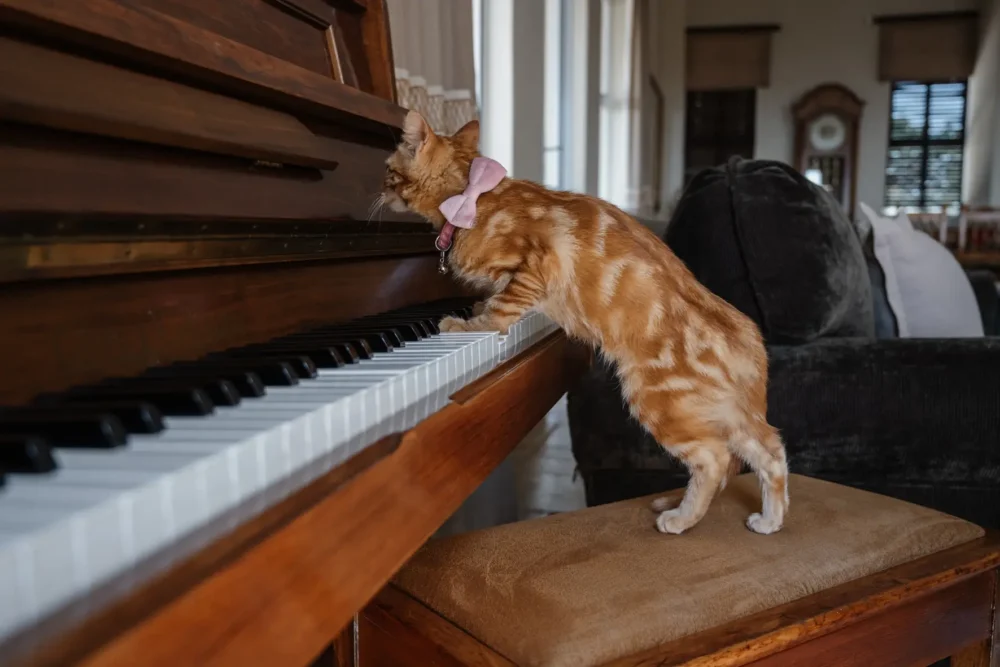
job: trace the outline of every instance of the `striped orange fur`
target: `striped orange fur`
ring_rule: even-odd
[[[454,274],[490,294],[469,321],[449,318],[440,323],[443,331],[506,330],[530,309],[543,312],[573,337],[599,349],[615,364],[629,411],[665,449],[685,463],[691,478],[680,504],[671,508],[663,498],[653,502],[659,531],[680,534],[702,519],[716,493],[724,487],[728,478],[746,462],[759,475],[763,509],[747,518],[747,527],[758,533],[773,533],[781,528],[788,506],[786,454],[778,433],[766,420],[767,359],[760,332],[751,320],[703,287],[659,238],[620,209],[595,197],[549,190],[536,183],[507,178],[495,189],[479,197],[475,227],[457,230],[448,261]],[[472,159],[478,155],[479,126],[474,120],[450,138],[434,134],[417,112],[409,113],[400,147],[388,160],[383,198],[392,209],[415,211],[438,228],[445,223],[438,207],[446,198],[464,191]]]

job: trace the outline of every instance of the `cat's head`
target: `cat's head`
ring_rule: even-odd
[[[383,201],[396,212],[413,211],[439,227],[444,221],[437,207],[446,199],[463,191],[466,186],[471,162],[478,155],[479,121],[470,121],[451,137],[436,135],[418,112],[410,111],[405,120],[402,139],[396,150],[386,161],[387,168],[382,191]]]

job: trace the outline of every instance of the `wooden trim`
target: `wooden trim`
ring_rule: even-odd
[[[738,25],[698,26],[690,26],[685,29],[688,35],[694,34],[725,33],[761,33],[759,32],[771,33],[780,31],[782,28],[780,24],[750,24]]]
[[[219,88],[223,92],[263,99],[280,108],[308,113],[337,122],[347,122],[359,128],[377,132],[390,128],[401,129],[406,111],[388,100],[366,93],[219,35],[173,18],[157,11],[111,0],[0,0],[0,24],[7,24],[45,36],[53,36],[153,67],[159,70],[192,78],[202,84]]]
[[[976,10],[962,10],[964,11],[921,13],[885,15],[873,16],[872,22],[877,25],[883,25],[897,23],[907,23],[929,21],[939,21],[943,19],[962,19],[973,18],[978,20],[980,13]]]
[[[753,663],[753,667],[788,667],[794,665],[807,665],[811,667],[839,667],[862,656],[865,665],[927,665],[948,657],[972,641],[980,640],[988,630],[990,618],[990,602],[994,572],[989,572],[929,594],[908,601],[902,605],[814,640],[791,647],[767,658]]]
[[[708,631],[689,636],[628,658],[609,663],[601,667],[646,667],[669,664],[712,667],[735,667],[764,659],[806,642],[826,636],[890,611],[916,598],[936,593],[959,584],[1000,566],[1000,532],[990,532],[983,538],[774,608]]]
[[[583,367],[584,352],[558,331],[494,371],[505,377],[463,405],[452,403],[404,434],[398,449],[317,502],[302,509],[292,521],[193,585],[181,586],[173,601],[145,612],[112,610],[101,616],[107,626],[85,623],[61,640],[29,642],[36,655],[0,656],[5,665],[78,663],[92,667],[139,665],[145,666],[264,664],[299,665],[314,659],[426,539],[444,522],[567,390]]]

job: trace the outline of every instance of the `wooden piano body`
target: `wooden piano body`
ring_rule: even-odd
[[[265,340],[304,329],[461,294],[457,286],[437,273],[432,229],[412,218],[384,213],[369,221],[369,207],[381,184],[384,161],[397,140],[404,112],[397,104],[384,0],[0,0],[0,406],[22,406],[38,395]],[[0,644],[3,665],[109,665],[350,664],[348,627],[353,616],[457,507],[557,400],[584,363],[581,351],[556,332],[455,395],[449,405],[414,428],[379,441],[275,505],[244,507]]]

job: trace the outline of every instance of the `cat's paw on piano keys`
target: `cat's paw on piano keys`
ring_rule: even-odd
[[[509,332],[503,329],[481,315],[467,320],[451,316],[442,319],[439,324],[439,332],[444,333],[469,332],[496,331],[505,335]]]

